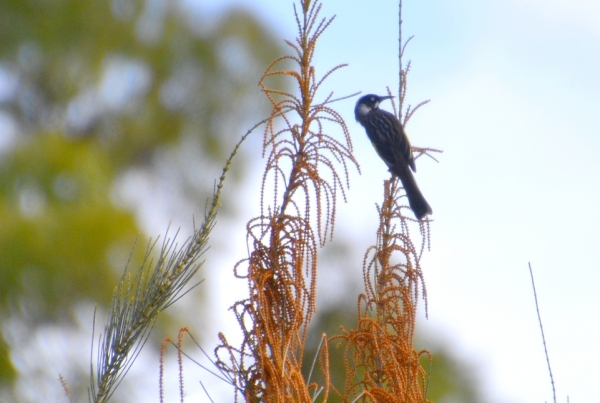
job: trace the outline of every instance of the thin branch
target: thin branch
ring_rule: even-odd
[[[399,96],[399,100],[402,101],[403,77],[403,65],[402,58],[404,51],[402,40],[402,0],[399,0],[399,17],[398,15],[399,23],[398,25],[399,27],[398,39],[399,43],[399,51],[398,55],[399,59],[399,90],[398,92]],[[399,109],[399,119],[402,123],[402,102]]]
[[[555,385],[551,368],[549,356],[546,343],[542,321],[540,313],[535,285],[531,264],[532,263],[528,262],[532,283],[532,288],[533,288],[536,310],[541,331],[542,339],[549,372],[552,387],[553,395],[553,399],[554,403],[556,403],[556,398]]]

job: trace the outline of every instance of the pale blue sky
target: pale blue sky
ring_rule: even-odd
[[[432,248],[422,261],[429,295],[429,320],[421,320],[420,326],[441,334],[456,346],[459,353],[479,364],[489,402],[541,402],[553,400],[534,305],[527,263],[532,262],[559,402],[589,402],[597,400],[597,381],[600,377],[599,323],[600,313],[600,158],[600,3],[593,1],[480,0],[412,1],[404,2],[404,36],[416,35],[406,53],[414,65],[409,81],[408,102],[414,104],[427,98],[433,101],[414,116],[407,128],[413,144],[443,149],[439,164],[426,159],[419,159],[417,179],[433,210]],[[321,39],[315,61],[318,75],[341,62],[351,64],[328,80],[323,97],[329,89],[340,96],[358,91],[384,93],[387,85],[397,92],[397,1],[324,1],[323,16],[338,15]],[[377,224],[374,205],[381,198],[381,182],[389,175],[371,147],[361,127],[353,120],[354,99],[336,104],[350,128],[362,175],[352,172],[349,202],[338,211],[338,233],[355,234],[357,248],[371,244]],[[201,8],[216,11],[229,4],[244,4],[287,40],[296,36],[290,0],[201,0]]]

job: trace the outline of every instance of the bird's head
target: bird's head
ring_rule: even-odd
[[[370,111],[379,107],[380,102],[394,97],[392,96],[380,96],[372,94],[369,94],[362,97],[357,101],[355,109],[355,116],[357,120],[367,115]]]

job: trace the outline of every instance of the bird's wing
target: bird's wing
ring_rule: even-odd
[[[396,116],[389,112],[379,109],[373,109],[367,117],[371,121],[366,126],[368,135],[379,155],[386,163],[390,168],[399,163],[405,163],[409,165],[414,172],[416,172],[416,167],[409,139],[405,133],[402,126]]]

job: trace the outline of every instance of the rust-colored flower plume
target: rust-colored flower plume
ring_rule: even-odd
[[[359,296],[358,304],[359,314],[358,328],[354,330],[345,330],[343,334],[331,339],[345,344],[346,383],[344,397],[346,401],[357,400],[367,402],[425,402],[425,373],[419,362],[420,356],[429,352],[416,352],[412,346],[418,298],[426,298],[426,292],[419,263],[426,239],[427,221],[419,223],[422,243],[418,248],[410,237],[410,225],[416,221],[404,215],[408,208],[400,203],[405,196],[397,180],[387,180],[385,184],[384,203],[379,209],[380,223],[377,234],[377,244],[369,248],[365,256],[364,271],[365,293]]]
[[[221,333],[221,345],[217,348],[218,366],[233,377],[237,393],[236,398],[243,397],[246,401],[277,402],[308,402],[317,385],[307,385],[300,371],[302,362],[307,325],[315,311],[315,299],[317,250],[333,233],[337,197],[348,185],[348,164],[358,166],[351,153],[351,143],[347,127],[341,116],[328,105],[331,94],[319,103],[315,103],[315,96],[324,79],[341,66],[336,66],[319,79],[311,63],[317,40],[333,20],[319,18],[320,2],[300,1],[300,12],[294,6],[299,35],[294,42],[286,41],[293,50],[292,54],[275,60],[263,75],[260,86],[273,105],[272,113],[266,125],[263,154],[268,160],[263,178],[260,215],[249,222],[247,226],[250,256],[236,265],[236,276],[247,279],[249,286],[249,298],[236,303],[233,308],[243,333],[243,340],[240,347],[233,347]],[[292,78],[297,85],[297,95],[269,87],[271,80],[278,77]],[[341,138],[334,137],[331,133],[342,133]],[[324,397],[328,393],[325,384]]]

